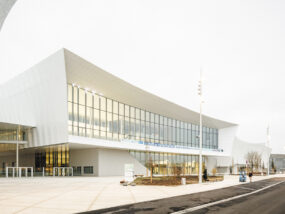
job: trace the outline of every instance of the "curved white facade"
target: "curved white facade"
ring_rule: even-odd
[[[60,51],[15,78],[0,86],[0,103],[1,107],[0,116],[0,121],[5,123],[25,125],[31,127],[36,127],[29,130],[30,133],[27,147],[35,147],[63,143],[67,142],[68,138],[67,127],[67,91],[64,55],[64,51]]]
[[[265,144],[267,143],[250,143],[242,140],[236,137],[235,138],[233,142],[232,155],[232,165],[235,166],[233,170],[236,174],[238,171],[238,167],[241,166],[245,166],[248,164],[249,160],[247,160],[247,156],[250,152],[254,152],[258,153],[261,157],[261,167],[263,166],[268,169],[270,156],[272,149]]]
[[[9,12],[13,6],[15,4],[16,0],[0,0],[0,31],[6,18]]]
[[[179,159],[181,156],[187,167],[184,169],[196,173],[198,148],[190,145],[182,134],[184,143],[176,144],[165,140],[146,143],[141,138],[130,141],[119,139],[114,139],[90,137],[94,134],[86,134],[89,129],[93,132],[95,121],[90,119],[90,124],[86,123],[88,119],[87,111],[89,107],[82,106],[85,112],[84,137],[69,130],[73,123],[69,118],[79,117],[72,107],[72,114],[70,114],[70,104],[78,106],[68,100],[68,85],[76,84],[78,88],[83,88],[89,91],[95,91],[117,102],[132,106],[140,111],[148,112],[159,115],[166,120],[177,120],[182,127],[186,127],[184,132],[186,139],[190,132],[193,138],[187,140],[196,141],[197,132],[191,131],[192,124],[199,126],[199,114],[149,93],[134,86],[108,73],[67,50],[62,49],[33,67],[0,87],[0,103],[1,107],[0,116],[0,130],[11,126],[15,128],[20,127],[25,130],[27,140],[26,149],[36,156],[35,162],[49,158],[48,164],[54,167],[54,161],[62,165],[64,156],[64,165],[70,165],[79,170],[81,174],[89,173],[92,166],[92,175],[112,175],[112,172],[107,173],[105,168],[112,166],[113,169],[118,168],[120,172],[116,171],[116,175],[123,174],[123,165],[130,162],[134,163],[138,174],[143,174],[147,171],[141,161],[132,157],[128,151],[135,151],[131,154],[145,155],[150,152],[158,156],[157,163],[161,167],[169,166],[172,156]],[[214,167],[228,167],[232,156],[236,157],[241,151],[236,148],[236,139],[237,125],[203,115],[203,125],[211,130],[218,130],[218,144],[216,149],[202,149],[206,167],[210,170]],[[51,149],[50,145],[62,145],[68,145],[68,147],[57,148],[56,153]],[[37,152],[37,148],[47,148],[47,151]],[[167,171],[167,168],[159,168],[158,173]],[[54,158],[59,152],[61,156]],[[89,153],[94,155],[83,155]],[[77,130],[83,127],[76,127]],[[117,118],[122,117],[117,114]],[[209,137],[209,141],[214,140]],[[165,127],[170,124],[164,124]]]

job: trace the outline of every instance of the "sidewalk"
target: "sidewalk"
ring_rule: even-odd
[[[225,176],[224,181],[212,183],[193,184],[182,186],[122,186],[118,183],[123,177],[65,177],[25,178],[20,179],[16,178],[0,178],[0,214],[21,213],[21,214],[28,213],[73,213],[104,208],[145,201],[158,199],[216,189],[240,184],[238,180],[238,176]],[[270,176],[254,176],[253,181],[263,180],[274,177],[285,177],[285,175],[272,175]]]

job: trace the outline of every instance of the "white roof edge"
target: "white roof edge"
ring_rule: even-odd
[[[250,145],[259,145],[266,146],[266,141],[262,142],[252,142],[246,141],[236,136],[235,137],[234,141],[237,142],[239,142]]]
[[[196,124],[199,124],[199,113],[196,112],[179,105],[150,93],[131,84],[109,73],[84,59],[68,50],[64,49],[67,77],[67,83],[76,83],[84,87],[100,91],[107,97],[138,108],[144,109],[148,111],[179,120]],[[237,126],[237,124],[228,122],[204,115],[203,116],[203,121],[205,126],[219,129],[233,126]]]
[[[29,142],[25,141],[19,141],[11,140],[13,141],[5,140],[0,140],[1,145],[2,143],[5,144],[18,144],[16,143],[21,144],[26,144]]]

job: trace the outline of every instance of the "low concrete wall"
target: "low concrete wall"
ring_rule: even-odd
[[[125,164],[134,164],[134,174],[146,174],[146,168],[133,157],[129,152],[125,150],[111,149],[97,149],[80,149],[70,150],[70,167],[81,167],[81,175],[88,176],[124,176],[124,168]],[[84,174],[84,166],[93,166],[93,174]]]
[[[81,167],[81,170],[82,174],[80,175],[89,176],[98,176],[98,150],[96,149],[76,149],[74,150],[70,150],[70,166],[73,167]],[[84,166],[93,166],[93,174],[84,174]]]
[[[128,151],[124,150],[123,150],[102,149],[98,150],[99,158],[99,176],[123,176],[124,174],[124,168],[125,164],[134,164],[134,173],[137,174],[146,174],[146,168],[132,156],[131,155]]]

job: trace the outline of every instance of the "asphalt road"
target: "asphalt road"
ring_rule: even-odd
[[[86,214],[139,214],[166,214],[184,210],[213,202],[222,200],[251,192],[285,180],[284,178],[274,178],[271,179],[224,188],[210,191],[174,197],[151,201],[127,205],[92,211],[84,212]],[[219,204],[191,212],[195,214],[210,213],[253,213],[264,214],[262,213],[278,214],[285,213],[285,182],[284,182],[252,195]]]
[[[285,182],[280,184],[260,192],[255,194],[238,199],[224,203],[223,203],[193,212],[190,213],[194,214],[232,214],[236,213],[249,214],[285,214]]]

